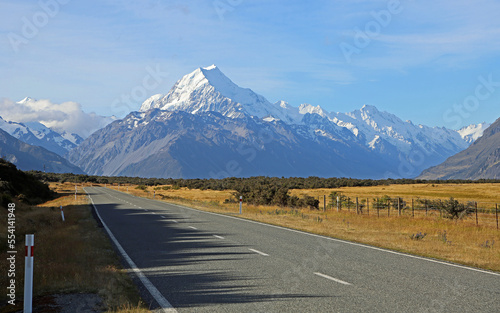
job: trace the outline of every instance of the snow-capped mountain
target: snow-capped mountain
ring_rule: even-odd
[[[181,78],[166,95],[157,94],[146,100],[141,106],[140,111],[143,112],[153,108],[157,108],[162,110],[175,111],[180,110],[194,114],[200,112],[207,112],[209,111],[218,112],[230,118],[235,118],[243,116],[244,114],[261,118],[271,116],[286,122],[292,122],[289,115],[284,112],[282,107],[276,104],[272,104],[262,96],[255,93],[250,89],[240,87],[235,84],[228,78],[214,65],[197,69],[191,73]]]
[[[476,141],[479,137],[481,137],[486,129],[491,126],[491,123],[490,123],[482,122],[484,123],[476,124],[472,124],[468,126],[461,128],[458,132],[461,136],[467,143],[471,144]]]
[[[167,94],[158,94],[151,97],[142,104],[139,112],[133,112],[122,120],[116,121],[92,135],[70,153],[70,160],[91,174],[178,177],[214,177],[209,173],[225,173],[230,176],[274,175],[279,176],[344,176],[377,178],[390,177],[415,177],[424,169],[442,162],[450,156],[469,147],[471,134],[438,127],[429,127],[402,120],[393,114],[382,112],[373,106],[364,106],[360,109],[347,113],[327,112],[319,106],[304,104],[294,107],[283,101],[272,103],[249,89],[239,87],[223,74],[216,65],[200,68],[181,78]],[[473,133],[477,137],[481,132],[481,127],[477,127]],[[242,169],[233,173],[226,167]],[[270,138],[262,144],[262,138]]]
[[[143,112],[153,108],[171,111],[179,110],[195,114],[199,112],[216,111],[229,118],[238,118],[244,115],[254,116],[268,122],[279,121],[289,125],[307,125],[305,118],[308,114],[319,115],[323,129],[327,124],[334,129],[337,134],[345,134],[345,130],[351,132],[354,140],[379,153],[390,155],[406,168],[404,171],[398,170],[395,176],[417,176],[421,170],[444,161],[448,157],[466,148],[481,135],[485,125],[480,124],[469,131],[463,130],[457,131],[444,128],[415,125],[409,121],[404,121],[392,114],[385,112],[380,112],[376,107],[365,105],[361,109],[348,113],[328,112],[319,106],[314,106],[310,104],[303,104],[298,107],[294,107],[283,101],[272,104],[262,96],[255,93],[249,89],[239,87],[223,74],[216,66],[212,66],[204,68],[200,68],[180,79],[166,95],[156,95],[145,101],[139,110]],[[321,127],[310,124],[310,133],[321,133]]]
[[[15,164],[20,170],[34,170],[58,173],[66,173],[83,174],[82,170],[59,155],[42,147],[28,144],[12,136],[7,132],[1,129],[0,130],[0,155],[6,160]]]
[[[482,179],[500,179],[500,117],[494,123],[490,124],[488,128],[484,129],[483,135],[479,137],[476,141],[465,150],[453,155],[444,162],[436,166],[429,168],[422,172],[419,178],[424,179],[469,179],[473,180]],[[474,134],[476,129],[485,126],[484,122],[477,127],[471,126],[462,129],[464,134]]]
[[[56,153],[62,156],[82,142],[84,139],[76,134],[63,133],[63,134],[58,133],[38,122],[16,123],[18,122],[6,121],[0,116],[0,129],[2,129],[14,137],[28,144],[36,146],[40,146],[48,150]]]

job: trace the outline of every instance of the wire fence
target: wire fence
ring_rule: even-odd
[[[319,198],[320,204],[319,208],[324,211],[331,210],[342,212],[350,212],[363,215],[382,217],[422,217],[447,218],[461,220],[472,221],[478,226],[483,226],[492,227],[499,229],[499,213],[498,203],[492,202],[462,201],[451,199],[429,199],[397,197],[348,197],[340,194],[336,195],[323,196],[323,199]]]

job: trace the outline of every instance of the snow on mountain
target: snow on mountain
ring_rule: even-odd
[[[375,106],[364,105],[361,109],[348,113],[342,113],[330,114],[331,120],[340,126],[345,127],[352,131],[356,135],[362,133],[365,138],[365,144],[375,150],[377,140],[380,138],[389,142],[400,150],[407,153],[416,148],[427,150],[432,147],[434,149],[443,149],[451,150],[467,148],[468,143],[463,140],[458,132],[443,128],[420,125],[415,125],[410,121],[403,121],[398,117],[387,112],[380,112]]]
[[[491,127],[491,123],[490,123],[482,122],[484,123],[476,124],[472,124],[468,126],[461,128],[458,132],[464,140],[468,143],[472,143],[482,136],[485,129],[486,130],[490,125]]]
[[[282,108],[276,104],[272,104],[262,96],[255,93],[250,89],[240,87],[235,84],[228,78],[214,65],[203,68],[199,68],[181,78],[165,96],[156,95],[150,98],[143,103],[140,109],[143,112],[155,108],[170,111],[175,111],[179,110],[191,113],[214,111],[231,118],[236,118],[240,117],[244,114],[261,118],[270,116],[290,123],[290,117],[284,113]]]
[[[19,123],[11,121],[7,121],[0,117],[0,128],[8,133],[12,136],[28,144],[36,146],[40,146],[48,150],[56,153],[60,155],[64,155],[70,150],[74,148],[83,141],[83,138],[75,134],[69,134],[65,133],[64,136],[60,133],[56,132],[42,124],[38,122],[33,122]]]
[[[216,66],[211,66],[197,69],[179,79],[167,94],[157,94],[144,101],[139,111],[143,114],[155,109],[166,111],[181,111],[196,115],[209,112],[216,112],[229,119],[238,119],[255,118],[274,127],[281,125],[293,130],[297,136],[316,142],[342,140],[357,145],[361,145],[379,157],[383,157],[389,164],[393,164],[393,172],[380,176],[405,177],[414,177],[426,168],[440,163],[450,156],[467,148],[480,134],[486,125],[474,125],[460,131],[414,124],[410,121],[404,121],[391,113],[379,111],[375,106],[365,105],[361,109],[346,113],[327,112],[323,108],[309,104],[302,104],[298,107],[294,107],[283,101],[272,103],[260,95],[247,88],[241,88],[224,75]],[[139,128],[150,122],[141,115],[130,114],[127,121],[128,129]]]

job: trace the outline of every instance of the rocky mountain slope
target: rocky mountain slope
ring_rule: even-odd
[[[0,156],[6,160],[14,164],[21,170],[35,170],[59,173],[67,173],[83,174],[82,170],[59,155],[44,148],[27,144],[15,138],[0,128]]]
[[[468,148],[449,158],[443,163],[425,170],[418,178],[425,179],[500,179],[500,119],[498,119],[488,128],[484,132],[482,136],[478,139]]]

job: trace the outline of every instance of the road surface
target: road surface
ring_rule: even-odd
[[[141,280],[137,279],[145,299],[150,302],[152,307],[167,312],[459,312],[500,312],[500,274],[414,256],[241,219],[236,216],[226,216],[200,211],[185,207],[137,197],[102,187],[85,187],[96,209],[128,263]]]

